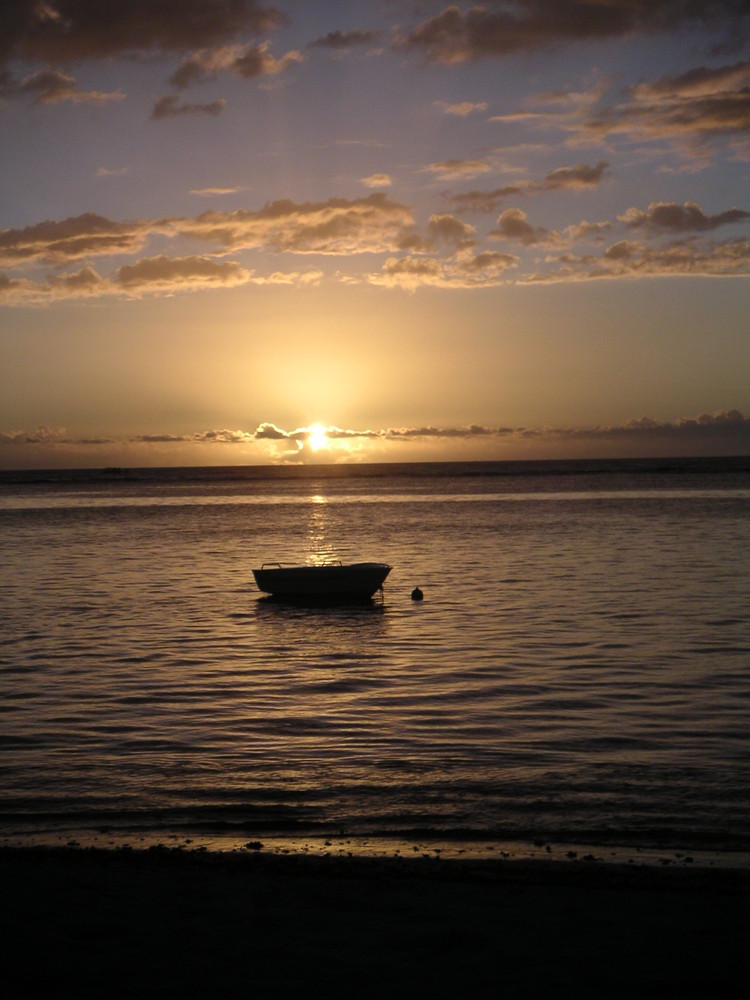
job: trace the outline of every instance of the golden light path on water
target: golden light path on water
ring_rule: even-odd
[[[737,869],[750,870],[750,853],[701,850],[676,851],[653,847],[632,847],[535,841],[445,840],[438,838],[415,838],[334,836],[302,837],[264,836],[249,839],[232,834],[200,834],[192,832],[189,836],[174,833],[91,831],[70,829],[51,832],[6,836],[0,839],[0,845],[8,847],[41,847],[130,851],[172,851],[184,854],[205,852],[341,858],[401,859],[405,861],[417,859],[436,862],[456,860],[495,861],[500,863],[541,862],[589,866],[600,864],[652,867]]]

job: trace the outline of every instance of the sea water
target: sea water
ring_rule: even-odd
[[[374,839],[436,837],[449,841],[569,843],[666,850],[750,852],[750,460],[139,470],[0,474],[0,836],[7,839],[52,832],[191,837],[230,833],[241,838],[335,836]],[[261,596],[250,572],[264,562],[311,563],[330,561],[387,561],[393,568],[381,596],[363,605],[325,607],[286,605]],[[409,597],[417,585],[425,595],[420,603]]]

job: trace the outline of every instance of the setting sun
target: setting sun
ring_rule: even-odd
[[[329,440],[322,425],[318,424],[314,424],[309,429],[308,443],[313,451],[318,451],[329,446]]]

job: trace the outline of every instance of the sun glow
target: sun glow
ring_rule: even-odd
[[[329,446],[329,440],[326,434],[325,429],[321,424],[314,424],[309,429],[307,441],[311,449],[316,452]]]

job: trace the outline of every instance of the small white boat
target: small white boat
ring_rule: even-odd
[[[381,588],[392,567],[384,563],[364,562],[345,565],[340,563],[311,566],[283,566],[277,563],[264,563],[261,569],[254,569],[253,574],[259,590],[277,597],[314,600],[363,600],[371,598],[376,591]]]

